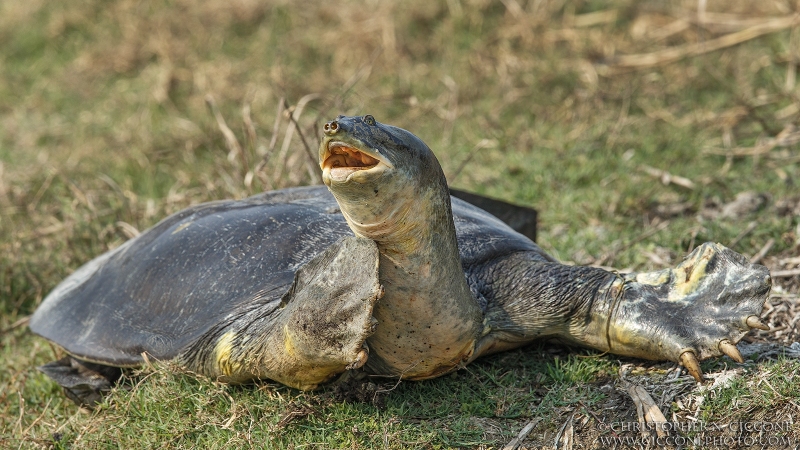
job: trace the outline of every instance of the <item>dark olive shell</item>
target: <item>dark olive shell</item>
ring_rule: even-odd
[[[166,360],[174,359],[216,325],[258,305],[266,311],[278,307],[282,296],[289,288],[298,269],[343,236],[352,235],[333,197],[323,185],[265,193],[239,201],[221,201],[194,206],[170,216],[134,239],[86,264],[65,280],[47,297],[30,321],[32,331],[58,344],[71,354],[85,360],[116,366],[140,365],[144,351],[155,358]],[[481,262],[518,251],[533,251],[550,260],[534,243],[489,214],[463,201],[453,198],[453,209],[462,261],[470,276],[481,278],[481,272],[474,270]]]

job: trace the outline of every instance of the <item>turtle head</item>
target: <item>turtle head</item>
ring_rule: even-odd
[[[377,122],[371,115],[355,117],[340,116],[324,125],[324,135],[319,152],[319,162],[323,172],[323,180],[337,199],[343,213],[354,232],[358,235],[379,241],[390,234],[397,239],[397,232],[407,232],[415,220],[410,220],[409,214],[425,216],[425,199],[429,200],[429,207],[442,209],[442,202],[448,201],[446,182],[440,166],[433,153],[423,141],[408,131]]]

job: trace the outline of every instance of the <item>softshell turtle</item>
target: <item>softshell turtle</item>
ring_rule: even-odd
[[[53,290],[31,318],[30,329],[64,348],[70,356],[41,368],[80,402],[93,402],[114,376],[112,368],[140,365],[147,358],[171,361],[194,372],[232,383],[267,377],[300,389],[312,389],[347,371],[420,380],[445,374],[487,354],[517,347],[545,336],[621,355],[681,362],[698,381],[702,376],[697,360],[725,354],[741,362],[735,345],[750,328],[767,328],[757,319],[772,284],[767,269],[718,244],[703,243],[675,268],[646,273],[619,274],[596,268],[563,265],[492,215],[448,194],[446,180],[434,155],[420,139],[404,130],[376,122],[372,116],[339,118],[325,124],[320,159],[325,185],[269,192],[238,201],[221,201],[194,206],[168,217],[139,236],[85,264]]]

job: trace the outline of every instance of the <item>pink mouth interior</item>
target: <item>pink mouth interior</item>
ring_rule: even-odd
[[[369,169],[376,166],[380,161],[354,148],[340,145],[331,145],[329,154],[323,163],[323,169],[330,169],[332,175],[341,176],[346,176],[355,171]]]

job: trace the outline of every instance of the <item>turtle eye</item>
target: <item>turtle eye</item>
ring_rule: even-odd
[[[375,120],[373,116],[371,115],[365,115],[363,119],[364,122],[368,125],[375,125]]]

